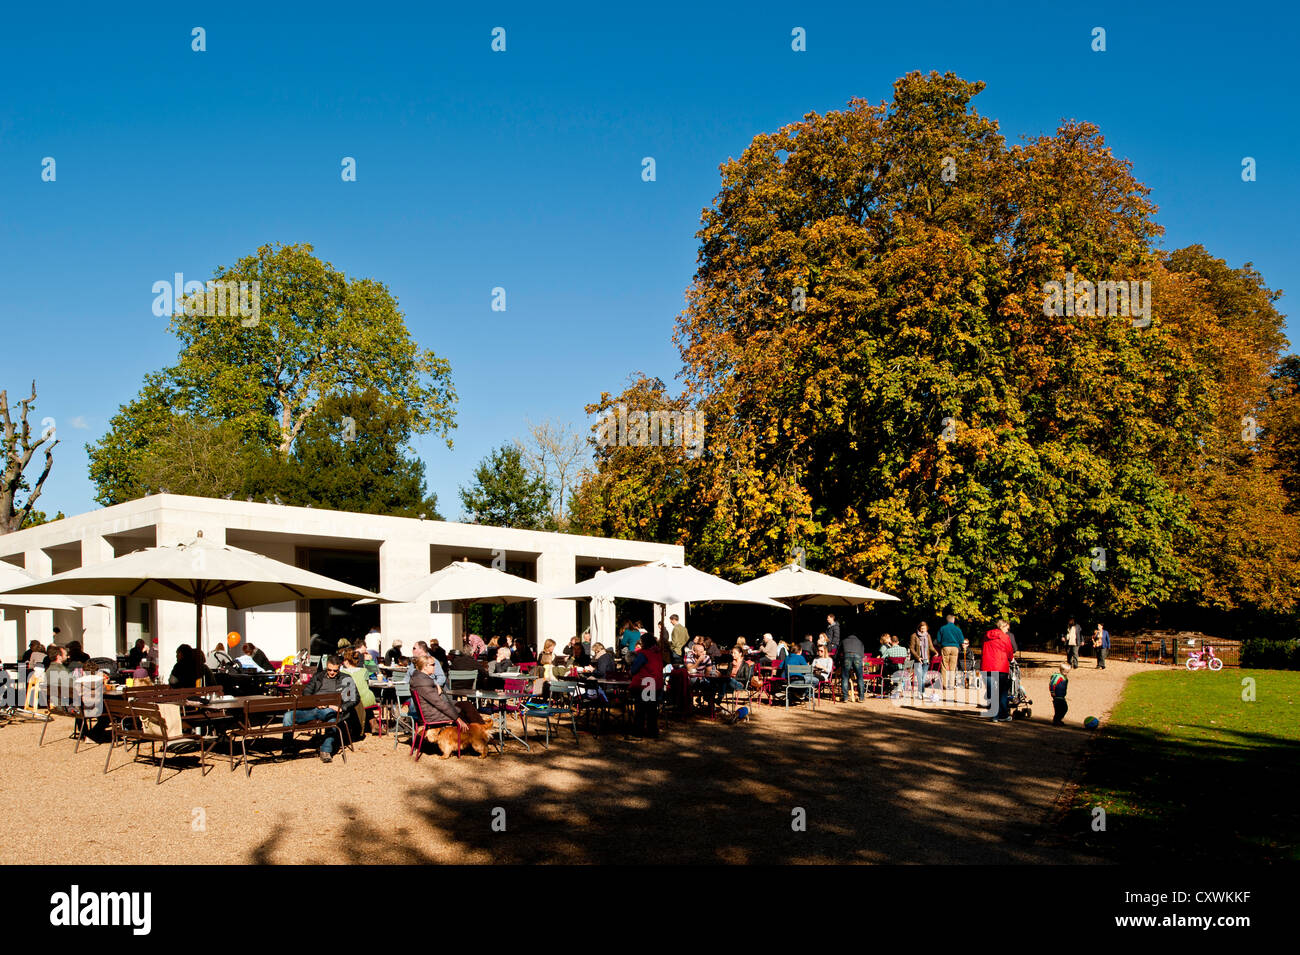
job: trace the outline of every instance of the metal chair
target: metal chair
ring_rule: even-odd
[[[413,738],[416,731],[415,717],[410,713],[410,706],[412,695],[409,682],[406,678],[405,671],[394,671],[392,678],[392,690],[395,698],[393,735],[394,740],[395,751],[405,731],[409,738]]]
[[[578,704],[575,702],[574,695],[582,690],[576,682],[550,681],[550,698],[541,704],[525,703],[521,708],[520,714],[522,719],[525,737],[528,737],[528,718],[541,718],[545,723],[545,739],[544,746],[548,749],[551,729],[550,719],[555,718],[558,723],[567,717],[569,719],[576,743],[580,743],[576,722]],[[556,703],[556,694],[563,694],[567,699],[562,703]]]
[[[477,681],[480,674],[480,670],[475,669],[471,670],[450,670],[447,675],[447,682],[446,691],[451,692],[463,692],[472,694],[477,688]]]
[[[818,682],[812,672],[813,667],[809,664],[786,665],[786,680],[783,689],[786,708],[789,708],[791,693],[806,693],[809,703],[814,711],[816,707],[816,702]]]

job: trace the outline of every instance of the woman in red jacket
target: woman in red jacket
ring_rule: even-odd
[[[997,713],[994,722],[1006,722],[1011,720],[1008,699],[1010,686],[1009,665],[1014,656],[1014,649],[1006,631],[1009,625],[1005,619],[998,619],[997,628],[987,631],[981,652],[981,668],[984,673],[990,709],[992,705],[993,694],[996,688],[998,703]]]
[[[647,634],[642,634],[638,642],[636,652],[629,666],[630,683],[629,692],[635,705],[633,728],[633,735],[657,739],[659,735],[658,720],[658,706],[664,686],[664,660],[654,638]]]

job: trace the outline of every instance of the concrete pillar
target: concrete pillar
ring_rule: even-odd
[[[429,640],[437,639],[443,649],[463,648],[465,639],[464,620],[459,607],[452,603],[432,604],[433,612],[429,614]],[[449,554],[433,554],[430,561],[430,573],[435,573],[459,559]],[[411,646],[405,640],[403,650],[406,655],[410,656]]]
[[[577,631],[577,608],[574,600],[541,600],[536,603],[537,647],[539,651],[547,639],[555,639],[557,648],[563,648]],[[576,557],[571,553],[541,553],[536,560],[536,579],[538,584],[548,590],[571,586],[576,582]]]
[[[183,643],[210,652],[217,642],[223,642],[227,631],[227,610],[223,607],[205,607],[201,643],[196,631],[195,605],[192,601],[155,600],[156,620],[153,624],[153,636],[157,653],[156,662],[161,683],[166,681],[176,661],[176,649]],[[156,529],[158,547],[192,542],[202,529],[205,541],[216,544],[225,544],[225,527],[218,525],[201,527],[193,522],[159,522]]]
[[[92,657],[114,658],[117,653],[116,621],[112,606],[92,606],[82,610],[83,648]],[[81,540],[81,566],[83,567],[111,560],[115,555],[112,545],[101,535],[87,533]],[[102,597],[105,604],[116,605],[113,597]]]
[[[427,577],[430,572],[430,550],[427,541],[385,541],[380,544],[379,555],[380,574],[379,589],[381,593],[403,589]],[[416,641],[428,639],[430,631],[429,606],[424,603],[380,604],[380,624],[381,638],[385,647],[390,647],[395,638],[402,641],[404,653],[409,654]]]
[[[26,615],[26,640],[37,639],[43,644],[49,644],[53,639],[54,612],[50,610],[27,610]],[[49,554],[39,548],[24,552],[24,566],[27,572],[37,577],[45,578],[53,576],[53,562]],[[65,644],[76,637],[65,632],[57,642]]]

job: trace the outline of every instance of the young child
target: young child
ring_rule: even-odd
[[[1068,708],[1066,698],[1068,687],[1068,677],[1071,667],[1068,663],[1062,663],[1059,667],[1059,672],[1049,677],[1049,693],[1052,699],[1054,711],[1053,725],[1063,725],[1065,716]]]

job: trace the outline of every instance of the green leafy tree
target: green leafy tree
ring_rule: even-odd
[[[546,482],[525,467],[521,450],[517,445],[507,444],[493,451],[476,467],[472,484],[460,489],[460,499],[468,520],[472,523],[528,529],[547,529],[550,525],[550,503],[551,491]]]
[[[288,461],[283,461],[273,452],[263,452],[250,469],[248,488],[253,497],[278,499],[286,504],[314,506],[356,512],[439,519],[436,496],[427,491],[424,464],[406,449],[413,427],[409,412],[384,400],[378,392],[372,391],[330,396],[300,434]]]
[[[163,492],[196,496],[219,497],[244,493],[248,485],[248,473],[258,446],[246,444],[233,423],[173,414],[168,422],[168,428],[139,451],[132,462],[133,471],[132,484],[149,492]]]
[[[170,431],[174,413],[229,424],[249,447],[269,448],[287,462],[297,439],[334,396],[371,390],[390,406],[403,408],[413,433],[449,435],[454,423],[455,396],[448,363],[412,341],[397,303],[386,287],[371,278],[350,279],[313,255],[311,245],[264,246],[255,254],[214,272],[213,283],[258,282],[258,314],[250,319],[227,307],[223,316],[217,307],[188,297],[169,325],[182,346],[177,364],[147,377],[140,394],[117,413],[105,438],[87,448],[98,501],[107,505],[142,494],[136,460],[151,443]]]

